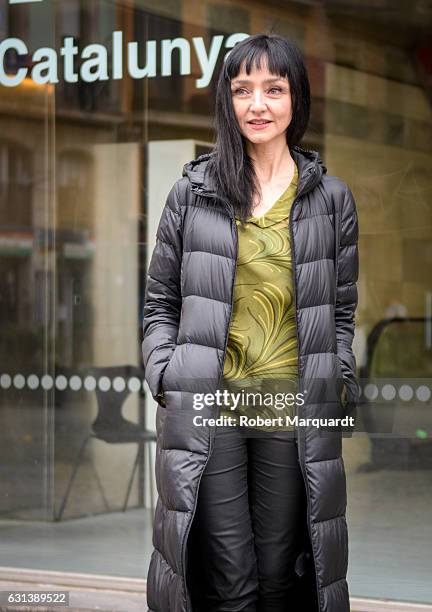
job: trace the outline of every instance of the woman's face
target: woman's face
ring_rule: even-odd
[[[258,70],[255,66],[248,76],[243,67],[239,74],[231,80],[231,88],[233,107],[242,135],[253,144],[267,143],[282,136],[285,140],[285,133],[292,119],[292,104],[289,83],[287,77],[280,77],[269,72],[267,66]],[[258,125],[252,122],[267,120],[264,124]]]

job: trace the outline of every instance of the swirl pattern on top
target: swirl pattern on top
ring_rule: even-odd
[[[295,393],[296,387],[298,357],[291,248],[288,222],[291,207],[297,191],[298,181],[298,170],[295,164],[294,176],[290,184],[269,210],[263,216],[251,216],[243,228],[237,218],[239,244],[233,308],[223,374],[224,380],[230,390],[246,388],[274,393],[279,391]],[[275,416],[294,415],[294,409],[275,410],[272,406],[259,406],[254,408],[248,405],[247,415]],[[234,412],[227,407],[222,407],[221,414],[233,416],[242,409]]]

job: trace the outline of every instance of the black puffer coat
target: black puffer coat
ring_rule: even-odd
[[[145,298],[142,347],[145,376],[154,399],[158,402],[156,422],[157,430],[156,477],[158,494],[153,537],[153,549],[147,580],[147,600],[149,612],[193,612],[186,577],[188,560],[187,543],[196,505],[201,476],[212,450],[216,427],[197,427],[192,422],[193,416],[214,417],[218,415],[218,406],[210,406],[197,413],[192,403],[193,393],[215,390],[222,376],[233,298],[237,248],[237,236],[234,212],[212,197],[213,186],[206,170],[209,155],[202,155],[184,166],[183,175],[172,187],[159,223],[156,245],[149,266]],[[296,409],[299,417],[333,417],[356,413],[358,394],[355,359],[351,348],[354,330],[354,315],[357,304],[358,252],[358,222],[355,202],[348,186],[340,178],[329,176],[317,152],[292,147],[291,151],[299,170],[299,184],[289,221],[291,232],[299,356],[299,378],[304,384],[306,403]],[[308,502],[307,523],[309,533],[296,565],[299,580],[301,611],[346,612],[350,610],[347,581],[348,541],[346,518],[346,480],[342,455],[342,431],[327,433],[312,425],[296,429],[300,465],[303,473]],[[331,400],[320,383],[325,380],[335,383],[337,392]],[[341,401],[342,380],[346,387],[348,403]]]

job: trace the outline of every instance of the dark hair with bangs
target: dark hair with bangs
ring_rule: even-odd
[[[244,63],[246,72],[250,74],[252,67],[261,68],[261,59],[265,59],[270,73],[287,78],[289,82],[292,102],[292,119],[286,131],[286,141],[289,148],[299,144],[307,128],[310,114],[310,88],[308,76],[301,52],[295,43],[280,35],[272,33],[260,33],[251,36],[237,43],[226,57],[219,75],[216,92],[214,125],[216,133],[216,142],[209,163],[208,170],[215,183],[217,197],[233,207],[236,215],[243,223],[252,213],[254,196],[261,193],[252,161],[246,150],[246,140],[241,133],[232,103],[231,80],[238,75]]]

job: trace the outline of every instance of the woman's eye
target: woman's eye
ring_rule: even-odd
[[[269,90],[271,91],[277,91],[279,94],[282,90],[282,89],[278,87],[274,87]]]

